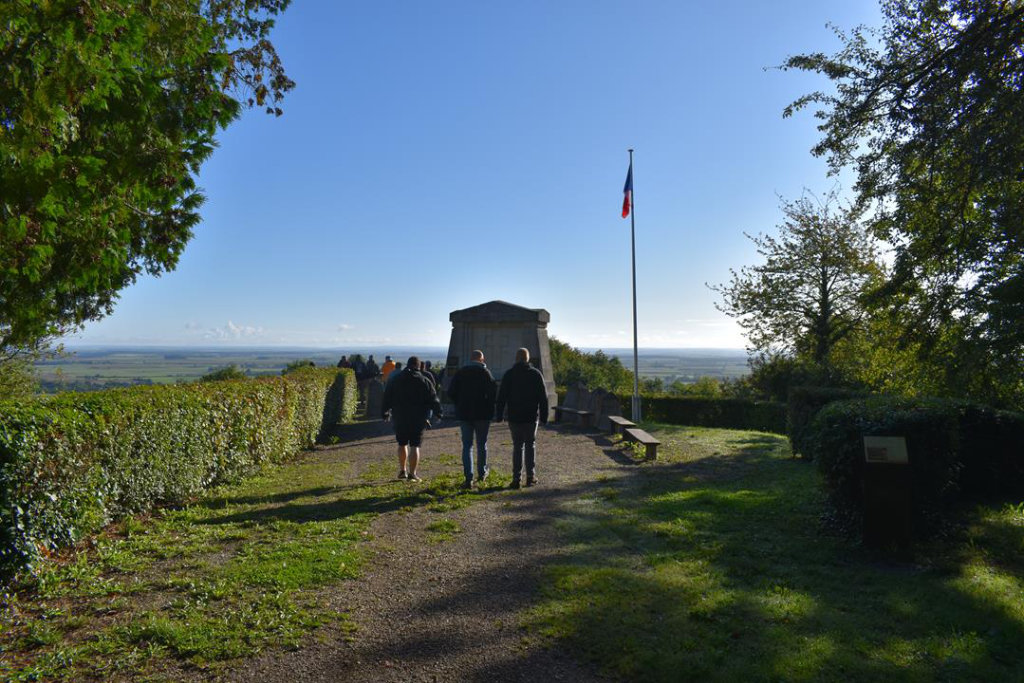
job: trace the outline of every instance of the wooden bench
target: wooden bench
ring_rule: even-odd
[[[657,460],[657,447],[661,442],[642,429],[634,427],[624,429],[624,438],[629,441],[641,443],[645,446],[647,459],[653,460]]]
[[[607,418],[610,424],[611,433],[616,434],[625,429],[636,427],[636,424],[629,420],[623,417],[614,415],[609,415]]]
[[[563,406],[554,406],[554,420],[556,423],[561,422],[563,413],[569,414],[577,416],[582,427],[588,427],[589,425],[592,414],[590,411],[576,409]]]

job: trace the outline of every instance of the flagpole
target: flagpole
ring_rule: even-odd
[[[641,420],[641,409],[639,389],[637,330],[636,268],[635,251],[635,183],[631,187],[631,248],[632,270],[633,335],[634,347],[634,385],[632,401],[632,420],[638,424]],[[632,147],[628,150],[630,158],[630,173],[632,177],[633,159],[633,151]]]

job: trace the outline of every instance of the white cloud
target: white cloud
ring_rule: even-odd
[[[229,320],[224,326],[207,329],[204,333],[205,338],[218,341],[228,341],[235,340],[259,338],[264,336],[264,329],[260,327],[241,325],[237,325]]]
[[[342,324],[338,325],[337,330],[340,331],[348,331],[354,329],[354,326],[347,324]]]

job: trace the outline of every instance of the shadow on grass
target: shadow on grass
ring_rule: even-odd
[[[433,484],[423,488],[381,493],[376,493],[382,489],[407,485],[390,483],[385,485],[355,485],[323,489],[318,488],[281,495],[279,501],[287,504],[268,507],[263,507],[207,519],[200,523],[208,525],[239,524],[263,524],[276,521],[303,523],[330,521],[367,513],[378,514],[439,502],[458,496],[453,486],[445,484]],[[367,495],[349,498],[345,497],[301,503],[287,502],[301,498],[335,495],[356,490],[365,490]],[[257,498],[254,502],[276,502]]]
[[[631,468],[611,487],[578,486],[560,493],[564,503],[597,496],[601,505],[573,505],[564,526],[571,553],[535,560],[544,569],[543,602],[531,612],[529,622],[540,634],[565,642],[612,674],[638,680],[973,680],[1020,681],[1024,658],[1017,644],[1024,641],[1024,620],[1019,604],[1024,528],[991,521],[977,526],[997,560],[967,547],[938,563],[891,570],[846,540],[821,536],[818,520],[822,508],[816,471],[804,462],[778,455],[778,438],[753,436],[732,440],[733,454]],[[498,577],[483,576],[479,590]]]
[[[194,504],[194,506],[208,509],[219,509],[234,505],[277,504],[301,498],[326,496],[337,493],[348,487],[327,486],[303,490],[284,492],[272,494],[254,495],[220,496],[202,499]]]

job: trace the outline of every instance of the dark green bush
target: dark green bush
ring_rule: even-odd
[[[952,400],[876,397],[867,399],[834,402],[821,409],[804,432],[803,441],[807,456],[817,461],[834,505],[841,511],[859,517],[863,510],[863,487],[865,468],[863,436],[901,436],[906,438],[912,476],[915,528],[925,535],[940,521],[949,517],[959,503],[1024,494],[1024,415]]]
[[[290,362],[282,369],[281,374],[286,375],[301,369],[315,367],[315,363],[310,359],[303,359]]]
[[[355,407],[355,381],[351,371],[304,369],[282,377],[246,381],[129,388],[82,394],[69,393],[46,399],[0,402],[0,575],[30,567],[38,559],[121,516],[151,509],[156,505],[185,503],[207,487],[235,480],[289,456],[325,432],[325,424],[351,420]]]
[[[199,382],[205,382],[222,381],[231,380],[246,379],[247,375],[235,363],[213,371],[200,377]]]
[[[865,392],[843,388],[816,386],[797,386],[790,389],[787,403],[786,422],[785,432],[789,438],[793,454],[809,458],[804,441],[804,433],[810,423],[818,412],[831,402],[865,397]]]
[[[671,424],[737,429],[745,429],[779,433],[785,433],[786,419],[786,405],[781,403],[729,398],[717,399],[661,396],[657,397],[643,396],[642,401],[642,416],[646,420]],[[620,397],[624,409],[631,405],[630,396]]]

